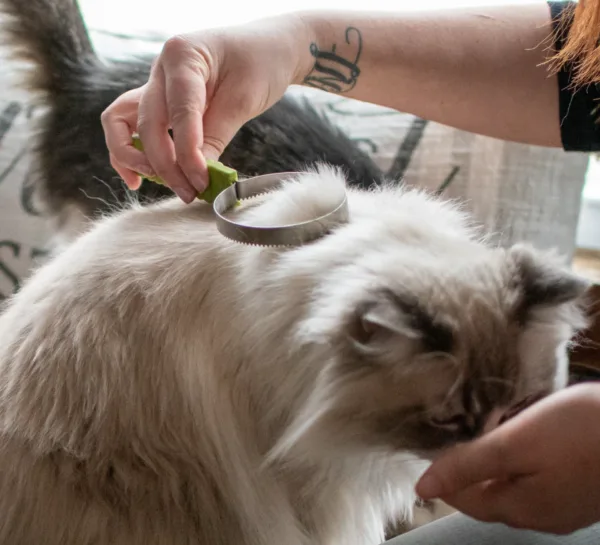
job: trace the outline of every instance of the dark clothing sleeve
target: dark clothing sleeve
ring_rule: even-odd
[[[558,74],[559,109],[561,136],[563,148],[568,151],[595,152],[600,151],[600,125],[599,121],[600,91],[598,85],[593,84],[573,90],[571,87],[573,74],[572,66],[566,65]],[[572,17],[572,11],[575,6],[575,2],[548,2],[551,10],[553,27],[557,35],[555,46],[557,50],[562,49]]]

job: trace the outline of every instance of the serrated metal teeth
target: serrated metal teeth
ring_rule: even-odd
[[[293,245],[273,244],[269,244],[265,243],[261,244],[252,242],[247,242],[231,238],[226,236],[224,237],[228,240],[237,244],[261,248],[281,248],[279,249],[293,248]]]

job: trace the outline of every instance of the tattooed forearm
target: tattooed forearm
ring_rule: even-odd
[[[347,27],[345,34],[345,43],[342,47],[343,51],[338,51],[337,44],[333,44],[330,51],[321,50],[315,42],[310,45],[310,53],[315,58],[315,63],[311,71],[304,80],[303,84],[337,94],[347,93],[355,87],[360,73],[359,62],[362,50],[362,35],[356,27]]]

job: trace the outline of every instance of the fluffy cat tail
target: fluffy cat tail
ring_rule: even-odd
[[[0,26],[4,44],[10,48],[11,56],[19,61],[25,61],[32,66],[24,74],[25,83],[29,91],[46,95],[50,99],[60,96],[71,87],[71,83],[95,65],[98,61],[84,22],[77,0],[0,0]]]

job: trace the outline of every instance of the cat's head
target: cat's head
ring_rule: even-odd
[[[298,335],[323,366],[318,385],[279,446],[284,449],[305,444],[312,453],[325,449],[333,454],[355,450],[408,451],[429,458],[447,446],[473,439],[536,400],[567,384],[567,343],[584,324],[581,300],[588,284],[559,265],[552,256],[520,245],[507,249],[481,248],[452,257],[452,251],[417,251],[409,261],[403,251],[374,254],[336,269],[322,287]]]

